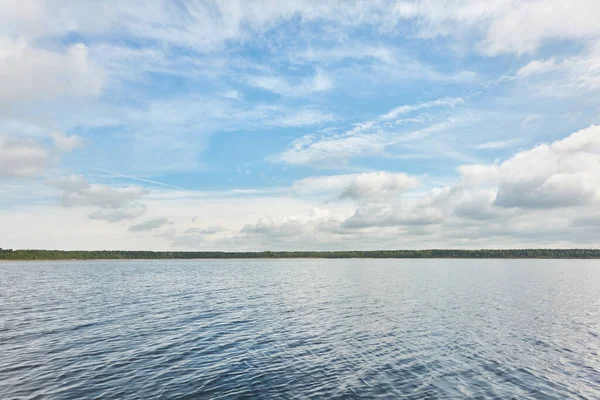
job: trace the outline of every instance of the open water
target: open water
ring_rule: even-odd
[[[600,261],[566,260],[248,260],[13,262],[0,264],[0,399],[166,398],[273,398],[383,398],[438,399],[465,398],[600,399]]]

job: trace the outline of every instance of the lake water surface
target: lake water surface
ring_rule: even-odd
[[[600,398],[600,261],[568,260],[265,260],[115,261],[0,263],[0,399],[34,398],[78,399],[87,398],[375,398],[442,399],[455,398]]]

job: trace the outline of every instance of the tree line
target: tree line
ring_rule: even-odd
[[[0,248],[0,260],[87,260],[120,259],[199,259],[272,258],[276,259],[295,258],[325,258],[329,259],[342,258],[517,258],[524,259],[528,258],[561,259],[591,259],[600,258],[600,249],[516,249],[494,250],[490,249],[472,250],[443,249],[427,250],[384,250],[362,251],[276,251],[242,252],[198,251],[122,251],[114,250],[92,251],[31,250],[23,249],[19,250],[5,249]]]

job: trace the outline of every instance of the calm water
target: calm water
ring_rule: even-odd
[[[0,399],[27,398],[81,399],[86,398],[408,398],[412,399],[485,398],[600,398],[600,261],[488,260],[208,260],[200,261],[121,261],[0,263]]]

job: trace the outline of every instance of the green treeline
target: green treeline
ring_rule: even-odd
[[[423,250],[388,250],[366,251],[300,251],[226,252],[195,252],[179,251],[175,252],[153,251],[70,251],[48,250],[16,250],[0,248],[0,260],[70,260],[135,259],[196,259],[275,258],[525,258],[588,259],[600,258],[600,249],[521,249],[499,250],[455,250],[451,249]]]

